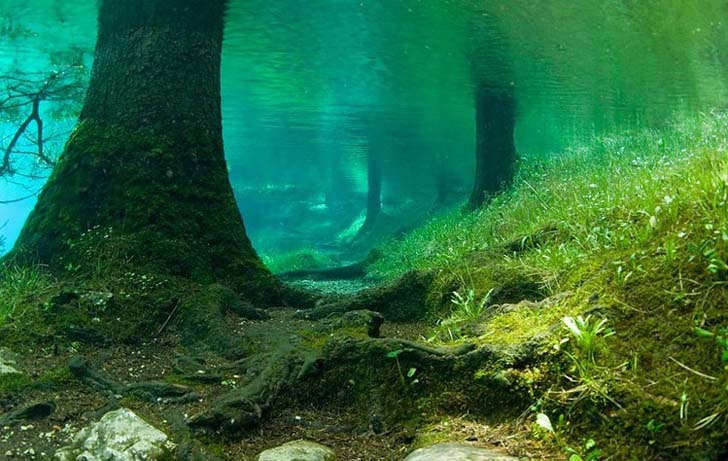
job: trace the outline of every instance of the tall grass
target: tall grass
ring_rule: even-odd
[[[41,299],[53,285],[52,279],[38,266],[19,266],[0,263],[0,324],[4,323],[7,318],[13,316],[21,316],[24,307],[33,305],[32,301],[35,299]]]
[[[371,268],[372,273],[384,277],[395,277],[408,270],[451,267],[453,262],[464,260],[468,254],[531,235],[548,228],[557,229],[560,237],[554,244],[541,246],[521,257],[521,262],[540,277],[546,287],[557,291],[564,274],[586,258],[601,253],[616,257],[639,249],[663,255],[667,265],[689,252],[692,258],[702,259],[706,269],[718,273],[728,269],[725,265],[728,241],[726,195],[728,188],[728,113],[712,112],[689,119],[680,120],[661,130],[644,130],[600,138],[545,159],[528,158],[523,161],[513,186],[480,211],[468,214],[457,212],[438,218],[400,240],[390,242],[385,246],[382,259]],[[615,279],[626,281],[639,269],[628,258],[613,260]]]

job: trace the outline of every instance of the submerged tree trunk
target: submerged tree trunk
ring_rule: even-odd
[[[223,152],[220,89],[221,51],[226,0],[100,0],[99,27],[92,77],[80,119],[16,244],[13,255],[23,260],[33,260],[59,267],[85,264],[89,251],[116,255],[116,261],[126,261],[133,267],[207,283],[215,281],[225,283],[253,302],[275,302],[278,284],[258,258],[248,238],[230,186]],[[92,249],[82,244],[101,234]],[[78,254],[82,246],[87,254]]]
[[[367,229],[374,225],[381,211],[382,174],[381,161],[376,153],[370,151],[367,155],[367,164],[368,168],[367,173],[368,190],[367,195],[367,204],[366,217],[363,228]]]
[[[457,198],[457,181],[447,169],[447,167],[444,163],[440,163],[437,167],[435,179],[436,196],[433,205],[433,209],[436,210],[445,207],[449,204],[453,203]]]
[[[516,152],[514,141],[515,109],[515,103],[512,92],[480,88],[476,95],[476,165],[474,185],[468,206],[474,209],[483,205],[487,197],[498,192],[512,180],[515,168]]]

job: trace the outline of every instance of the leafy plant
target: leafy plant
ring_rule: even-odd
[[[697,336],[702,338],[714,340],[721,348],[721,361],[726,371],[728,371],[728,328],[724,327],[719,327],[713,332],[700,327],[695,327],[694,330]],[[725,410],[723,405],[719,405],[716,411],[700,420],[694,425],[694,429],[698,430],[706,428],[712,425],[723,415]],[[724,389],[728,392],[728,386]]]
[[[582,450],[577,450],[571,447],[566,447],[565,451],[570,454],[568,461],[598,461],[601,455],[601,451],[596,446],[596,442],[592,439],[588,439],[584,444]]]
[[[728,371],[728,328],[724,327],[720,327],[714,332],[699,327],[695,327],[695,334],[701,338],[712,339],[721,347],[722,351],[721,356],[721,360]]]
[[[227,379],[220,382],[221,385],[232,388],[232,389],[236,389],[238,385],[237,381],[232,379]]]
[[[679,414],[681,423],[684,423],[687,419],[688,415],[689,401],[688,395],[685,391],[681,394],[680,403],[680,407]]]
[[[657,436],[665,427],[665,423],[658,422],[652,419],[645,425],[650,435],[649,443],[653,445],[656,441]]]
[[[598,347],[603,339],[615,334],[614,330],[606,327],[607,319],[593,319],[590,314],[585,317],[580,316],[574,317],[567,316],[563,318],[562,321],[569,331],[574,339],[585,360],[591,364],[595,364],[595,354]]]
[[[439,321],[430,340],[443,339],[453,341],[463,336],[463,327],[470,322],[474,322],[481,318],[490,298],[492,291],[491,290],[479,300],[476,297],[475,290],[471,288],[464,295],[459,291],[453,291],[451,301],[454,308],[448,317]]]
[[[412,386],[418,383],[419,379],[415,378],[416,372],[417,374],[417,369],[413,367],[409,368],[406,375],[403,371],[399,357],[404,351],[401,349],[397,349],[387,353],[386,357],[395,361],[398,374],[401,385],[406,389],[410,386]]]
[[[566,453],[570,454],[568,461],[595,461],[600,460],[601,452],[596,446],[596,442],[590,438],[585,442],[582,450],[578,450],[566,444],[554,428],[549,417],[543,413],[538,413],[536,416],[536,425],[547,432],[553,435],[555,441]]]

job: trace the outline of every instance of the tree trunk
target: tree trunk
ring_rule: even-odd
[[[367,163],[368,167],[367,176],[368,183],[367,202],[367,209],[366,218],[363,227],[365,229],[371,228],[374,224],[381,211],[381,200],[382,176],[381,161],[377,155],[369,151],[367,155]]]
[[[446,206],[454,201],[455,194],[454,179],[452,174],[447,170],[447,166],[442,162],[438,162],[435,179],[436,195],[433,207],[436,210]]]
[[[200,283],[223,282],[255,303],[275,302],[278,284],[259,259],[248,238],[230,186],[223,152],[220,92],[220,65],[226,0],[100,0],[99,27],[92,77],[80,119],[16,244],[14,254],[25,261],[30,259],[57,267],[84,266],[91,251],[127,262],[131,267],[187,278]],[[92,248],[85,244],[93,240]]]
[[[476,166],[474,186],[469,203],[471,208],[476,209],[483,205],[488,197],[498,192],[512,180],[515,169],[516,155],[514,140],[515,110],[515,102],[511,91],[502,91],[480,88],[476,95]]]

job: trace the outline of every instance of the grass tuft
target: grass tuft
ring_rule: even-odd
[[[40,266],[23,266],[0,263],[0,325],[10,316],[22,316],[24,307],[33,304],[33,300],[40,300],[55,285],[52,279]]]

